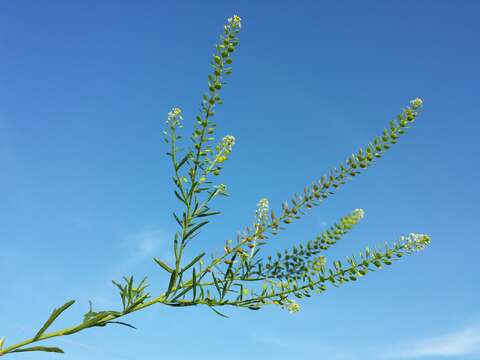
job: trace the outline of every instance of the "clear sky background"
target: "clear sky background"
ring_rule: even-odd
[[[409,133],[386,156],[277,239],[271,240],[270,252],[309,239],[355,208],[364,208],[367,217],[326,256],[331,258],[347,256],[369,245],[383,245],[411,232],[430,233],[433,244],[424,252],[403,259],[394,266],[302,302],[302,311],[294,315],[275,307],[256,312],[226,308],[227,320],[204,308],[176,309],[158,305],[128,318],[139,330],[110,326],[47,342],[62,347],[67,354],[18,354],[17,359],[119,360],[254,359],[480,359],[480,287],[478,279],[478,164],[480,84],[480,1],[33,1],[14,0],[0,4],[0,336],[7,336],[7,343],[32,336],[53,308],[72,298],[79,300],[58,325],[72,325],[84,316],[91,298],[98,310],[116,308],[121,303],[110,280],[129,274],[150,277],[153,291],[162,291],[167,280],[151,257],[171,258],[171,237],[176,228],[169,211],[178,205],[172,193],[171,172],[160,134],[171,106],[183,107],[186,124],[191,124],[204,91],[213,47],[227,17],[238,13],[243,19],[243,29],[232,75],[222,94],[226,103],[218,109],[219,137],[232,133],[238,142],[220,180],[228,185],[232,197],[216,202],[223,213],[191,247],[188,257],[201,249],[221,253],[224,241],[252,222],[257,201],[266,196],[274,209],[377,135],[411,98],[424,98],[424,111]]]

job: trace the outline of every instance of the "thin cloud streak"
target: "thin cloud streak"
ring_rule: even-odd
[[[107,307],[117,306],[118,302],[118,292],[116,288],[109,283],[106,279],[114,279],[121,282],[122,277],[130,275],[150,259],[154,257],[158,257],[165,261],[172,261],[173,257],[173,253],[169,248],[169,236],[168,232],[161,228],[155,227],[147,227],[137,232],[126,235],[120,245],[125,254],[120,257],[120,261],[113,264],[106,272],[104,276],[98,277],[101,279],[88,293],[82,294],[83,301],[94,300],[94,306]],[[154,269],[154,264],[152,260],[151,264]]]
[[[121,265],[122,268],[129,268],[133,266],[147,258],[155,256],[161,256],[163,260],[171,260],[173,253],[169,249],[167,250],[169,244],[168,240],[169,238],[167,233],[165,230],[157,228],[148,228],[126,237],[124,243],[124,247],[128,249],[130,255],[127,261]]]
[[[480,356],[480,327],[476,326],[477,327],[467,327],[458,331],[435,337],[427,338],[405,346],[406,349],[401,351],[397,357],[405,359],[415,358],[432,357],[436,356],[439,357]]]

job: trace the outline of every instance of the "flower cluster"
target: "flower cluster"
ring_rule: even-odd
[[[216,192],[220,195],[226,195],[227,193],[227,189],[226,185],[222,183],[223,184],[220,184],[216,186],[215,185]]]
[[[226,135],[228,136],[223,137],[222,141],[216,146],[216,149],[217,153],[213,161],[210,166],[210,169],[213,169],[217,163],[219,164],[227,160],[228,156],[232,151],[235,144],[235,137],[231,135]]]
[[[420,108],[423,104],[423,100],[420,98],[416,98],[412,100],[411,99],[410,104],[411,106],[414,110]]]
[[[291,313],[295,313],[300,311],[300,305],[294,300],[288,300],[288,303],[283,307],[285,308]]]
[[[268,199],[264,198],[261,198],[257,204],[256,217],[256,222],[261,224],[265,223],[268,219],[269,207],[269,203]]]
[[[221,144],[224,149],[229,152],[231,152],[235,143],[235,137],[231,135],[226,135],[222,140]]]
[[[169,113],[168,111],[168,117],[166,123],[172,128],[176,127],[176,126],[180,125],[180,123],[183,119],[182,115],[182,111],[180,108],[176,107],[173,107]]]
[[[228,25],[231,29],[236,30],[240,30],[241,28],[241,20],[242,20],[238,15],[234,15],[232,18],[228,18]]]
[[[355,209],[352,213],[352,219],[355,223],[364,218],[364,210],[362,209]]]
[[[420,251],[426,248],[430,242],[430,238],[429,236],[425,234],[411,233],[406,237],[402,237],[401,240],[406,242],[405,243],[406,248],[412,251]]]

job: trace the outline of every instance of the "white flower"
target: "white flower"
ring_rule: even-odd
[[[430,238],[429,236],[425,234],[411,233],[406,237],[402,237],[402,240],[405,241],[405,245],[409,250],[416,251],[420,251],[426,248],[426,247],[430,242]]]
[[[354,219],[357,221],[360,221],[358,220],[363,219],[364,215],[364,210],[362,209],[355,209],[352,214],[353,214]]]
[[[225,195],[227,193],[227,189],[226,185],[222,183],[223,184],[220,184],[216,186],[215,187],[220,195]]]
[[[416,109],[422,106],[423,104],[423,100],[421,98],[417,98],[415,99],[414,99],[410,101],[410,105],[411,105],[413,109]]]
[[[168,117],[171,118],[173,118],[181,116],[182,110],[180,108],[176,107],[175,107],[168,113]]]
[[[226,135],[222,140],[222,145],[225,149],[227,152],[231,152],[235,143],[235,137],[231,135]]]
[[[238,15],[234,15],[233,18],[228,18],[228,22],[229,24],[232,28],[236,28],[240,29],[241,27],[241,20],[242,20]]]
[[[228,156],[231,152],[233,149],[234,144],[235,146],[235,137],[231,135],[226,135],[215,147],[215,148],[217,152],[212,163],[207,171],[208,172],[212,170],[218,164],[222,163],[227,160]]]
[[[260,223],[264,223],[267,221],[268,217],[269,207],[269,203],[268,199],[264,198],[261,198],[257,204],[256,217],[257,222]]]
[[[291,313],[295,313],[299,311],[300,311],[300,305],[294,300],[287,300],[289,301],[287,305],[285,306],[287,310]]]
[[[169,113],[168,111],[168,118],[166,122],[168,124],[173,127],[179,125],[181,120],[183,120],[182,114],[182,110],[180,108],[176,107],[173,107]]]

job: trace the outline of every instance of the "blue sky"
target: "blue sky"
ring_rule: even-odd
[[[220,318],[206,308],[176,309],[158,306],[129,317],[139,330],[117,327],[96,329],[47,343],[65,348],[65,359],[244,359],[285,359],[315,357],[329,359],[480,359],[480,288],[478,284],[478,160],[480,57],[480,3],[475,1],[137,1],[16,1],[3,2],[0,13],[0,170],[0,272],[2,281],[0,308],[0,336],[7,336],[7,343],[31,336],[53,308],[72,298],[79,301],[57,325],[72,325],[86,312],[90,298],[100,310],[120,304],[110,280],[129,274],[150,277],[152,291],[162,291],[166,280],[150,257],[171,257],[170,239],[176,228],[169,211],[177,206],[172,190],[169,165],[160,134],[170,107],[181,106],[187,125],[196,114],[209,70],[210,55],[226,18],[237,13],[243,18],[243,29],[232,75],[223,93],[225,103],[218,111],[219,137],[232,133],[238,141],[221,179],[228,187],[232,196],[217,203],[223,213],[191,247],[189,257],[202,249],[220,253],[225,240],[252,221],[258,199],[268,197],[273,209],[372,139],[414,97],[424,98],[424,110],[413,128],[384,158],[269,245],[271,252],[308,239],[354,208],[364,208],[367,217],[327,255],[342,258],[370,245],[380,245],[414,231],[431,234],[431,247],[361,281],[301,302],[302,312],[294,314],[273,307],[257,312],[228,309],[229,319]],[[52,359],[63,356],[53,354],[19,354],[18,359]]]

